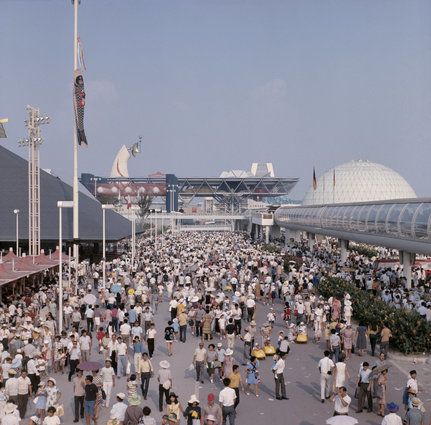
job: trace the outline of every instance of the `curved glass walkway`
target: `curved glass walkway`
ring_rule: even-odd
[[[413,199],[411,200],[397,200],[368,203],[358,203],[289,207],[281,207],[275,211],[275,221],[279,226],[297,230],[305,230],[313,233],[337,237],[341,239],[350,240],[390,247],[411,252],[431,254],[431,199]]]

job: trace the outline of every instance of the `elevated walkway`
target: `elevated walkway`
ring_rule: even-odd
[[[228,225],[181,225],[176,227],[174,231],[176,232],[180,232],[184,231],[189,232],[195,231],[193,232],[205,232],[209,231],[216,232],[229,232],[233,231],[233,227]]]
[[[385,201],[291,207],[287,206],[280,207],[275,213],[275,223],[279,226],[287,229],[287,236],[292,235],[297,236],[297,231],[307,231],[310,247],[314,244],[314,235],[323,235],[338,238],[340,242],[341,254],[341,262],[347,259],[348,241],[353,241],[396,249],[400,251],[400,261],[403,265],[403,272],[407,282],[407,287],[411,286],[411,267],[415,254],[431,255],[431,199],[417,199],[402,199]]]
[[[213,214],[186,214],[178,213],[172,212],[174,213],[154,213],[150,214],[147,218],[153,220],[158,220],[163,218],[165,220],[169,220],[173,219],[178,220],[203,220],[207,221],[224,220],[244,220],[248,218],[248,216],[241,214],[223,214],[219,213]]]

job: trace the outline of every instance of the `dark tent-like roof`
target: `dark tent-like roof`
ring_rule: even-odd
[[[19,239],[28,240],[28,161],[1,146],[0,147],[0,241],[14,241],[16,237],[15,215],[12,210],[19,209]],[[41,170],[40,177],[41,200],[40,204],[41,214],[41,241],[58,240],[59,222],[59,213],[56,201],[71,201],[73,196],[72,187],[53,175]],[[96,200],[82,193],[79,193],[79,239],[85,241],[94,241],[102,239],[102,211],[101,204]],[[106,210],[106,240],[115,241],[131,234],[131,222],[112,210]],[[63,240],[73,240],[73,222],[72,209],[63,209]]]

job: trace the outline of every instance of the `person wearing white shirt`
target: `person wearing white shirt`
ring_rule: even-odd
[[[128,344],[131,330],[131,327],[127,320],[124,320],[120,327],[120,333],[123,340],[126,344],[126,345]]]
[[[255,302],[251,295],[247,299],[246,303],[247,313],[247,321],[250,322],[253,320],[254,313],[255,307]]]
[[[127,346],[125,342],[123,342],[122,337],[118,337],[117,355],[118,355],[117,373],[117,377],[120,378],[122,374],[124,377],[126,374],[128,360],[127,353]]]
[[[146,337],[149,355],[150,358],[152,358],[155,346],[155,339],[157,332],[155,328],[154,323],[152,323],[151,322],[150,327],[146,332]]]
[[[87,361],[90,353],[91,351],[91,337],[89,336],[85,330],[83,330],[82,333],[81,337],[79,339],[80,348],[83,361]]]
[[[68,381],[71,382],[71,378],[72,376],[75,372],[77,366],[80,360],[81,355],[81,351],[77,340],[72,340],[71,345],[68,349],[69,357],[70,371],[69,369]]]
[[[351,402],[351,397],[348,396],[347,393],[346,387],[342,386],[338,388],[338,393],[333,397],[334,405],[334,415],[332,416],[344,415],[348,415],[349,411],[349,407]]]
[[[7,402],[3,409],[4,413],[1,418],[1,424],[4,425],[19,425],[20,420],[20,416],[18,410],[17,410],[15,405],[10,402]]]
[[[403,422],[400,416],[395,413],[399,411],[399,407],[396,403],[392,402],[386,405],[389,412],[383,419],[381,424],[384,425],[401,425],[404,423]]]
[[[321,376],[320,380],[321,392],[321,402],[324,403],[325,399],[330,398],[331,386],[331,379],[333,370],[335,366],[334,362],[329,358],[330,354],[329,350],[324,350],[324,357],[319,361],[318,366]]]
[[[63,311],[64,315],[64,325],[65,329],[69,330],[71,323],[71,319],[73,311],[74,311],[71,305],[67,303],[64,307]]]
[[[223,423],[227,423],[227,418],[229,418],[229,425],[235,425],[235,406],[236,394],[234,389],[229,387],[230,383],[230,378],[223,378],[224,389],[220,391],[219,396],[219,402],[222,408],[223,419]]]
[[[143,330],[141,326],[140,327],[139,322],[135,322],[133,327],[131,329],[132,339],[133,341],[135,337],[137,337],[141,340],[142,338]]]
[[[275,355],[274,360],[275,362],[272,367],[272,371],[274,372],[276,400],[287,400],[286,394],[286,390],[284,377],[285,363],[283,355]]]
[[[36,394],[38,383],[38,373],[36,365],[36,361],[34,359],[32,355],[28,360],[27,365],[27,373],[32,385],[32,392]]]
[[[92,331],[93,333],[94,327],[94,317],[95,313],[93,308],[91,307],[93,306],[88,306],[85,312],[85,315],[87,323],[87,331],[90,335]]]
[[[5,387],[5,393],[8,398],[8,401],[17,405],[18,403],[18,380],[15,376],[16,374],[15,370],[9,370],[9,377],[6,382]]]
[[[418,390],[417,374],[416,370],[411,370],[409,373],[410,377],[407,381],[403,396],[403,402],[405,406],[406,410],[411,407],[411,399],[417,396]]]
[[[125,413],[127,408],[127,404],[124,403],[125,395],[124,393],[118,393],[116,397],[117,398],[117,402],[113,405],[111,410],[110,413],[110,419],[119,421],[121,423],[124,421],[125,417]]]
[[[199,382],[203,383],[203,373],[204,367],[207,361],[207,351],[204,347],[204,343],[200,341],[198,349],[197,347],[196,349],[193,358],[193,363],[195,367],[196,373],[196,381]]]
[[[100,375],[102,378],[102,383],[103,381],[102,387],[106,395],[105,404],[106,407],[109,407],[110,400],[112,389],[115,384],[115,373],[113,368],[111,365],[111,361],[112,360],[108,359],[105,361],[105,365],[100,371]]]

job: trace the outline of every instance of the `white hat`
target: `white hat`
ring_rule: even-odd
[[[31,415],[30,420],[37,425],[39,425],[41,423],[40,418],[39,418],[36,416],[32,416]]]
[[[159,364],[161,368],[166,369],[168,369],[170,367],[170,363],[166,360],[162,360]]]
[[[122,400],[124,400],[126,396],[125,395],[124,393],[120,392],[121,393],[117,393],[116,397]]]
[[[55,386],[56,384],[56,380],[54,378],[50,377],[47,379],[47,384],[50,380]]]
[[[233,350],[229,348],[225,351],[225,355],[232,355],[233,354]]]
[[[206,418],[207,421],[211,421],[216,422],[216,417],[215,419],[214,415],[209,414]]]
[[[222,343],[218,342],[220,343],[217,343],[217,347],[221,348],[222,347]]]
[[[18,407],[14,404],[9,402],[5,405],[4,409],[4,413],[6,414],[10,414],[14,412],[17,408]]]
[[[199,401],[196,396],[197,395],[193,394],[188,402],[188,403],[192,404],[193,403],[199,403]]]

